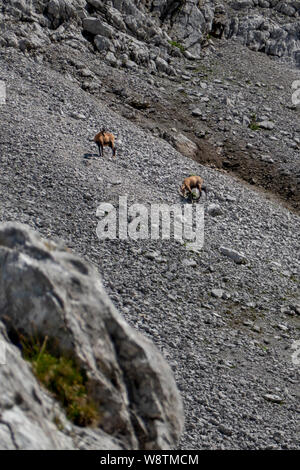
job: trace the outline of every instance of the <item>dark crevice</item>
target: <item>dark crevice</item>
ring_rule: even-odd
[[[85,8],[88,14],[91,15],[95,14],[97,11],[97,9],[92,5],[88,2],[87,3]]]
[[[15,437],[11,424],[7,422],[0,419],[0,424],[7,426],[8,430],[9,430],[12,442],[16,450],[18,450],[20,449],[16,441]]]
[[[82,36],[93,45],[95,51],[96,49],[96,48],[94,44],[94,37],[95,37],[94,35],[90,33],[85,30],[82,30]]]
[[[186,2],[186,0],[168,0],[166,4],[162,11],[160,18],[161,22],[164,23],[164,21],[168,18],[169,18],[174,21],[174,18],[180,11],[183,6]]]

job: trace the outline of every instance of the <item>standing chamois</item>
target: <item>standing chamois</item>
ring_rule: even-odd
[[[109,146],[112,150],[112,154],[114,158],[116,155],[116,150],[114,142],[115,142],[115,138],[113,134],[109,132],[106,132],[104,128],[100,131],[100,132],[96,134],[94,138],[94,142],[97,144],[99,151],[99,156],[102,157],[103,155],[103,150],[104,146]]]

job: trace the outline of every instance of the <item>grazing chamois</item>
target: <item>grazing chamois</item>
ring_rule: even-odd
[[[203,180],[200,176],[190,176],[186,178],[185,178],[182,185],[180,187],[180,192],[183,197],[187,196],[186,195],[187,190],[190,196],[191,193],[193,188],[197,188],[199,191],[200,195],[200,197],[203,190],[207,195],[207,190],[205,185],[203,185],[204,181]]]
[[[113,134],[109,132],[108,132],[103,128],[100,132],[96,134],[94,138],[94,142],[97,144],[99,151],[99,156],[102,157],[103,155],[103,150],[104,146],[109,146],[112,150],[112,154],[114,158],[116,155],[116,150],[114,142],[115,142],[115,138]]]

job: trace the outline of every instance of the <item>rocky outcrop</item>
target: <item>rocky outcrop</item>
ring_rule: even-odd
[[[297,0],[288,3],[276,0],[240,0],[222,4],[214,0],[200,2],[196,0],[169,0],[159,1],[116,0],[104,2],[99,0],[58,0],[30,2],[10,0],[5,2],[1,14],[0,45],[17,47],[24,51],[38,49],[53,42],[63,41],[75,48],[88,48],[91,42],[94,49],[104,57],[111,65],[132,68],[133,64],[145,66],[153,73],[162,72],[173,76],[176,72],[172,63],[174,58],[183,53],[190,59],[198,58],[210,35],[219,38],[236,38],[253,50],[280,57],[287,57],[297,64],[300,60],[299,17],[300,5]]]
[[[179,133],[172,136],[170,136],[169,140],[174,146],[177,150],[187,157],[194,159],[197,154],[198,150],[198,149],[197,145],[185,136],[183,134]]]
[[[232,8],[237,14],[227,19],[227,24],[225,28],[225,33],[227,38],[235,37],[252,50],[263,52],[269,55],[281,57],[289,57],[297,64],[299,64],[300,58],[300,41],[299,37],[300,27],[298,19],[299,16],[300,6],[299,2],[293,2],[289,5],[285,2],[260,2],[256,5],[250,2],[232,2]]]
[[[20,224],[7,223],[0,226],[0,318],[6,326],[7,334],[1,324],[1,339],[7,347],[7,367],[0,368],[0,422],[1,446],[5,448],[71,448],[76,446],[70,437],[61,435],[56,429],[47,410],[53,402],[40,387],[22,358],[18,349],[9,342],[7,335],[12,339],[12,332],[19,332],[29,337],[33,335],[55,339],[56,352],[71,355],[86,373],[89,393],[99,408],[100,416],[100,429],[95,430],[98,448],[108,448],[107,442],[111,442],[111,448],[146,449],[165,449],[174,446],[182,431],[183,417],[181,400],[170,369],[151,342],[132,329],[118,313],[105,292],[99,277],[92,267],[70,252],[49,241],[41,239],[37,234]],[[100,430],[104,438],[104,444],[101,444]]]
[[[58,430],[54,423],[55,418],[64,421],[63,415],[58,405],[40,387],[37,381],[34,377],[29,367],[22,358],[19,349],[10,343],[6,331],[2,322],[0,322],[0,343],[3,350],[5,349],[5,364],[0,365],[0,449],[37,449],[41,450],[50,449],[75,449],[74,444],[70,436]]]

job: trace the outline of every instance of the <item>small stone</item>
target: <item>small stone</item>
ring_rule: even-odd
[[[270,130],[274,129],[275,125],[273,122],[264,120],[265,121],[258,122],[259,127],[263,129]]]
[[[245,258],[244,254],[238,252],[232,249],[222,246],[220,248],[220,252],[234,261],[235,263],[240,264],[245,264],[247,261],[246,256]]]
[[[183,258],[182,264],[187,267],[196,267],[197,265],[196,261],[191,259],[185,258],[184,260]]]
[[[86,118],[86,116],[80,113],[75,112],[71,112],[73,113],[70,113],[70,117],[71,117],[78,120],[85,120]]]
[[[292,313],[289,307],[288,306],[284,306],[282,307],[281,307],[280,311],[282,314],[286,314],[290,315]]]
[[[234,196],[228,195],[224,198],[228,201],[231,202],[235,202],[236,200],[236,198]]]
[[[124,66],[129,69],[137,68],[138,67],[136,63],[131,60],[127,59],[129,60],[127,60],[124,62]]]
[[[165,60],[160,57],[158,57],[155,59],[155,63],[158,70],[162,72],[168,73],[170,72],[170,68],[168,64]]]
[[[221,207],[217,204],[210,204],[208,207],[208,213],[213,217],[218,216],[223,214]]]
[[[255,332],[260,333],[261,332],[261,328],[257,325],[253,325],[252,330]]]
[[[280,330],[283,331],[288,331],[289,329],[286,325],[282,324],[279,324],[277,325]]]
[[[225,300],[229,300],[231,298],[231,294],[230,294],[226,292],[224,292],[222,296],[223,299]]]
[[[281,403],[284,401],[283,398],[277,395],[273,394],[267,394],[263,395],[264,396],[262,397],[266,400],[271,402],[280,404]]]
[[[189,60],[195,60],[198,58],[189,52],[190,51],[185,50],[184,52],[184,56]]]
[[[225,435],[230,436],[232,435],[232,430],[226,426],[222,424],[221,423],[218,427],[218,429],[221,433]]]
[[[103,36],[99,35],[96,35],[94,39],[94,43],[99,52],[104,51],[113,50],[113,46],[111,41],[107,38]]]
[[[115,56],[112,52],[108,52],[105,57],[108,63],[112,66],[116,66],[117,64],[117,60]]]
[[[274,160],[268,155],[262,155],[261,158],[261,160],[266,162],[269,163],[274,163]]]
[[[192,115],[196,117],[202,116],[202,110],[200,108],[196,108],[192,110]]]
[[[291,307],[297,315],[300,315],[300,302],[299,304],[295,304],[291,306]]]
[[[146,252],[144,255],[147,259],[154,260],[156,260],[157,257],[159,257],[160,253],[156,251],[148,251],[150,252]]]
[[[216,298],[220,298],[218,299],[222,298],[223,294],[224,291],[221,289],[214,289],[211,291],[211,295]]]
[[[93,74],[89,69],[85,68],[86,69],[82,69],[80,72],[80,74],[84,77],[93,77]]]

